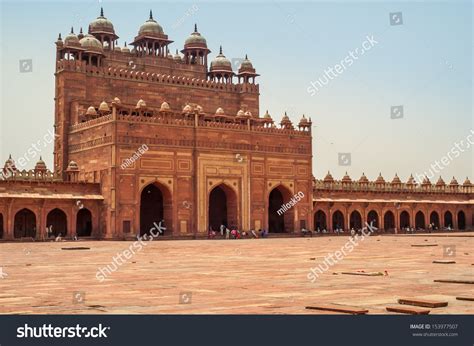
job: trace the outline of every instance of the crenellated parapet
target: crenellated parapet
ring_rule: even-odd
[[[117,97],[109,104],[104,101],[96,106],[83,103],[79,105],[78,122],[69,128],[71,133],[100,125],[113,120],[135,123],[149,123],[185,127],[195,127],[228,129],[273,134],[282,134],[302,136],[311,136],[311,121],[303,117],[296,129],[285,113],[284,118],[279,127],[276,126],[268,112],[262,117],[254,116],[250,111],[239,110],[236,115],[229,115],[220,107],[214,112],[206,112],[200,104],[188,103],[180,110],[172,109],[167,102],[163,101],[160,107],[150,106],[142,99],[138,101],[136,105],[122,103]],[[98,139],[105,143],[109,141],[108,136]],[[72,150],[80,150],[71,145]]]
[[[391,182],[386,182],[380,173],[379,177],[374,181],[369,181],[364,173],[358,181],[352,180],[347,173],[341,180],[334,180],[332,176],[329,172],[324,179],[314,179],[313,184],[314,192],[317,193],[322,191],[331,192],[368,192],[391,193],[404,193],[409,194],[413,193],[420,194],[474,194],[474,186],[467,177],[465,181],[461,186],[454,177],[449,184],[445,184],[441,177],[436,184],[432,184],[427,177],[421,184],[416,182],[412,175],[406,183],[402,183],[397,174]]]

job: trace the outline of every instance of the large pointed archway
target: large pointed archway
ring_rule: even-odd
[[[453,216],[451,212],[450,211],[446,211],[444,215],[444,227],[452,229],[454,227],[453,220]]]
[[[410,222],[410,217],[409,213],[405,210],[406,211],[402,211],[400,215],[400,228],[404,228],[411,227]]]
[[[319,229],[321,231],[328,228],[327,227],[326,215],[323,210],[319,210],[315,213],[314,218],[314,229],[317,230]]]
[[[208,224],[208,229],[212,228],[216,232],[220,231],[220,226],[223,225],[228,228],[239,228],[237,195],[234,190],[225,184],[216,185],[211,191],[209,195]]]
[[[171,195],[168,189],[160,183],[156,182],[146,186],[141,192],[140,205],[140,235],[156,235],[158,230],[157,227],[162,220],[164,220],[166,230],[163,231],[162,235],[164,235],[172,233],[172,206]]]
[[[423,212],[422,211],[418,211],[415,216],[415,229],[425,229],[425,217]]]
[[[3,237],[4,231],[4,226],[3,215],[4,214],[0,213],[0,239],[4,238]]]
[[[440,221],[438,212],[434,211],[430,213],[430,224],[433,225],[433,229],[436,230],[440,229]]]
[[[368,214],[367,217],[367,221],[368,225],[370,225],[376,228],[379,228],[379,221],[378,214],[375,210],[371,210]]]
[[[337,210],[333,213],[332,218],[332,229],[333,231],[336,229],[345,229],[345,225],[344,216],[342,212],[338,210]]]
[[[48,213],[46,226],[52,233],[55,237],[59,235],[64,236],[67,234],[67,217],[66,215],[61,209],[55,208]]]
[[[390,231],[394,230],[396,226],[395,223],[395,217],[393,212],[389,210],[385,213],[384,218],[384,230],[386,231]]]
[[[30,209],[24,208],[16,213],[14,220],[14,237],[17,238],[28,237],[35,238],[36,234],[36,216]]]
[[[82,208],[77,214],[76,225],[76,233],[78,237],[88,237],[92,235],[92,215],[90,211],[86,208]]]
[[[274,233],[294,232],[294,210],[295,206],[292,206],[289,202],[292,196],[290,191],[286,187],[279,185],[272,190],[269,195],[268,208],[268,231]]]
[[[362,229],[362,218],[360,213],[356,210],[354,210],[350,215],[350,229],[353,229],[358,230]]]
[[[458,229],[460,230],[464,230],[466,227],[466,219],[464,211],[462,211],[462,210],[458,212]]]

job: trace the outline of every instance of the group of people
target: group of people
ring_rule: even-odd
[[[220,238],[230,239],[253,238],[257,239],[258,238],[266,238],[268,235],[268,230],[260,229],[257,231],[253,229],[248,232],[239,230],[237,227],[232,227],[228,228],[225,224],[221,224],[219,228],[219,232],[215,231],[211,225],[208,232],[208,238],[213,239],[220,235]]]

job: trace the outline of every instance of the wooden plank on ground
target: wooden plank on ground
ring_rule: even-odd
[[[457,263],[453,260],[435,260],[431,263],[442,264],[454,264]]]
[[[434,280],[434,282],[444,283],[448,283],[465,284],[474,284],[474,280],[460,280],[442,279],[436,279],[438,280]]]
[[[306,306],[306,310],[307,309],[336,312],[356,315],[360,315],[367,314],[368,310],[362,308],[343,305],[331,304],[323,304],[325,305]]]
[[[473,301],[474,301],[474,296],[460,296],[455,298],[458,300]]]
[[[395,305],[397,306],[390,306],[386,307],[386,310],[390,312],[394,312],[399,313],[417,315],[422,315],[429,314],[431,310],[418,308],[416,307],[412,307],[400,305]]]
[[[402,299],[398,299],[398,303],[404,305],[411,305],[416,306],[433,308],[444,307],[448,306],[448,302],[444,301],[439,301],[427,300],[415,298],[400,298]]]
[[[381,276],[385,275],[381,272],[341,272],[341,274],[350,275],[370,276]]]
[[[438,246],[438,244],[413,244],[410,246],[415,247],[429,247]]]

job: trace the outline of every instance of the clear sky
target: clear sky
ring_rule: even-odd
[[[1,67],[0,161],[4,161],[10,152],[14,158],[25,155],[32,144],[42,140],[53,126],[54,112],[54,77],[55,41],[60,31],[65,36],[73,25],[77,33],[80,26],[87,30],[88,23],[97,17],[102,5],[106,17],[113,22],[120,44],[131,41],[152,8],[155,18],[174,42],[171,49],[181,48],[196,21],[212,52],[211,60],[222,43],[225,56],[231,59],[243,57],[247,53],[259,73],[261,114],[267,109],[278,122],[285,110],[294,122],[298,122],[303,113],[313,120],[313,174],[320,179],[329,169],[335,178],[341,178],[345,171],[358,180],[363,171],[371,179],[375,179],[380,171],[388,181],[397,173],[404,182],[410,173],[429,174],[430,166],[438,161],[436,168],[447,181],[454,175],[462,182],[468,175],[472,180],[474,171],[473,144],[468,148],[468,136],[473,128],[472,97],[472,20],[473,10],[471,1],[423,2],[348,1],[326,2],[259,2],[241,1],[211,2],[189,1],[175,2],[147,1],[143,2],[95,0],[52,2],[40,1],[31,2],[17,1],[1,1]],[[52,168],[52,144],[46,143],[41,150],[47,165]],[[31,72],[19,72],[21,59],[32,59]],[[350,153],[350,166],[340,165],[339,153]],[[442,158],[456,147],[459,155],[451,155],[441,163]],[[319,86],[317,92],[310,92],[311,84]]]

